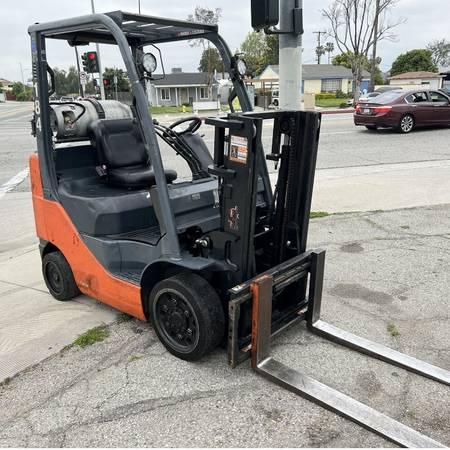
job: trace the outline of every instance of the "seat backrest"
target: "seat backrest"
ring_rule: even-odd
[[[101,119],[92,123],[90,128],[94,138],[100,163],[110,169],[140,165],[144,166],[148,166],[148,155],[144,145],[138,125],[133,119],[119,119],[113,120]]]

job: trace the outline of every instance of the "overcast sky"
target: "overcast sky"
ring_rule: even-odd
[[[2,9],[2,25],[0,29],[1,56],[0,61],[0,77],[12,80],[21,80],[20,62],[22,65],[25,79],[30,78],[30,53],[27,26],[35,22],[42,22],[87,14],[90,10],[90,0],[63,1],[59,0],[17,0],[5,2]],[[422,48],[431,40],[441,38],[450,39],[449,12],[449,0],[401,0],[392,14],[393,21],[400,16],[406,18],[407,22],[397,28],[398,42],[384,42],[380,45],[379,54],[382,58],[381,70],[388,70],[397,55],[409,49]],[[250,0],[141,0],[142,13],[184,19],[192,12],[196,5],[206,6],[210,8],[222,7],[222,17],[220,23],[220,31],[233,51],[238,48],[250,28]],[[304,63],[314,63],[314,49],[316,45],[316,36],[312,31],[327,30],[328,24],[321,14],[321,10],[330,4],[332,0],[304,0],[305,33],[304,38]],[[178,43],[164,48],[164,60],[167,71],[172,67],[181,67],[186,71],[196,71],[201,50],[191,48],[185,43]],[[48,46],[49,63],[53,66],[65,68],[74,63],[74,52],[67,44],[58,42]],[[137,0],[94,0],[98,13],[122,9],[124,11],[137,12]],[[112,46],[102,46],[102,56],[104,60],[104,66],[121,65],[120,58]]]

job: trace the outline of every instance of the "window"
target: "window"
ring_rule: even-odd
[[[426,92],[416,92],[406,97],[407,104],[408,103],[415,103],[428,102],[428,98]]]
[[[321,91],[324,92],[335,92],[339,90],[342,90],[342,80],[340,79],[323,79],[322,82],[321,87]]]
[[[430,93],[431,99],[431,101],[434,102],[448,103],[450,101],[445,96],[437,92],[432,92]]]
[[[162,88],[161,91],[161,99],[164,101],[170,101],[171,99],[170,92],[170,88]]]
[[[208,99],[209,97],[208,88],[204,87],[201,87],[200,90],[200,99]]]

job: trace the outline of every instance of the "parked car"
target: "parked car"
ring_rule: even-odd
[[[279,104],[279,90],[277,89],[274,90],[273,89],[271,94],[272,98],[272,105],[277,108],[278,108]]]
[[[60,98],[60,102],[71,102],[75,101],[75,98],[72,96],[63,96]]]
[[[408,133],[417,127],[440,125],[450,125],[450,97],[439,91],[415,90],[404,91],[396,90],[383,93],[376,97],[363,102],[358,103],[354,115],[354,123],[358,126],[364,126],[370,130],[375,130],[378,128],[392,128],[397,130],[402,133]]]

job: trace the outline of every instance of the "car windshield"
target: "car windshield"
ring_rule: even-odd
[[[399,99],[403,94],[402,92],[392,91],[388,91],[390,92],[385,92],[373,98],[369,99],[369,101],[374,103],[381,104],[385,104],[390,103],[395,100]]]

